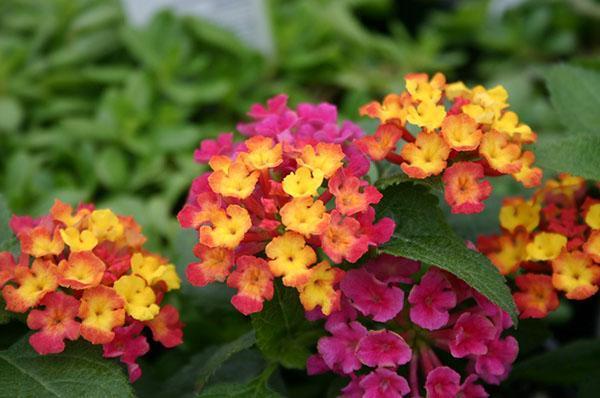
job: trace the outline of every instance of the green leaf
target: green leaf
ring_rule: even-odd
[[[541,139],[536,146],[536,161],[537,165],[545,169],[549,169],[559,172],[566,172],[589,179],[596,180],[600,180],[600,158],[598,155],[598,148],[600,148],[600,135],[572,135],[558,138],[548,139]]]
[[[251,331],[241,336],[237,339],[229,343],[222,346],[204,362],[204,364],[198,373],[197,383],[196,384],[197,390],[201,390],[206,384],[215,371],[229,359],[233,355],[251,347],[256,343],[255,332]]]
[[[557,349],[540,355],[521,362],[512,370],[511,379],[524,379],[542,382],[550,384],[573,384],[587,381],[591,371],[600,369],[600,340],[582,340],[564,346]]]
[[[86,342],[80,341],[70,344],[66,350],[60,354],[40,356],[29,345],[26,336],[4,351],[0,351],[0,396],[7,397],[56,397],[65,398],[96,397],[100,398],[111,397],[134,397],[133,392],[121,368],[115,362],[101,358],[101,349]]]
[[[384,252],[394,255],[403,256],[437,266],[457,276],[510,314],[516,325],[517,321],[517,314],[510,290],[497,270],[485,256],[473,250],[468,249],[465,243],[448,225],[439,207],[437,198],[433,195],[423,186],[407,183],[403,183],[388,188],[383,191],[383,198],[377,208],[377,214],[390,216],[396,221],[396,229],[390,242],[379,248]]]
[[[0,132],[5,131],[10,132],[18,129],[23,119],[23,111],[22,107],[19,102],[15,98],[11,97],[0,97]]]
[[[7,250],[3,248],[7,242],[11,241],[14,237],[12,232],[9,227],[9,222],[11,217],[11,213],[9,209],[6,201],[2,195],[0,195],[0,249]]]
[[[545,75],[547,85],[550,92],[553,105],[563,124],[572,132],[576,134],[586,133],[591,134],[600,134],[600,100],[600,73],[569,65],[557,65],[546,70]]]
[[[126,157],[122,150],[115,147],[109,147],[102,151],[98,157],[96,165],[96,173],[100,181],[106,186],[110,188],[117,189],[124,186],[127,183],[129,171]]]
[[[399,173],[380,178],[374,184],[377,188],[381,190],[389,187],[395,185],[408,182],[413,182],[417,184],[421,184],[432,189],[437,190],[441,192],[443,191],[443,185],[440,178],[436,177],[432,177],[424,179],[420,179],[416,180],[411,178],[403,173]]]
[[[252,315],[252,324],[256,332],[257,345],[267,359],[278,363],[288,368],[301,369],[305,368],[306,360],[311,353],[310,347],[315,343],[320,331],[315,329],[305,318],[303,308],[300,304],[297,291],[290,288],[285,288],[278,282],[275,287],[274,297],[271,301],[266,302],[262,311]]]
[[[207,389],[198,396],[198,398],[282,398],[283,396],[271,389],[263,380],[259,378],[247,384],[241,384],[237,383],[229,384],[218,384]]]

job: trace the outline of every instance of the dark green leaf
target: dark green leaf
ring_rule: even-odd
[[[96,173],[100,181],[107,187],[117,189],[124,186],[127,183],[129,171],[125,154],[120,150],[114,147],[110,147],[102,151],[98,157],[96,165]]]
[[[304,311],[299,301],[297,290],[289,288],[284,288],[279,282],[276,286],[273,299],[265,304],[261,312],[252,315],[252,324],[256,332],[257,345],[268,360],[280,363],[287,368],[304,369],[306,360],[311,353],[310,347],[315,344],[320,331],[316,329],[305,319]]]
[[[25,337],[6,350],[0,352],[0,397],[56,397],[65,398],[96,397],[100,398],[113,397],[133,397],[133,392],[121,368],[114,362],[101,357],[101,347],[95,347],[86,342],[80,341],[73,343],[61,354],[41,356],[34,352]]]
[[[554,107],[562,122],[572,133],[579,134],[585,133],[592,134],[600,134],[600,98],[600,73],[569,65],[558,65],[546,70],[545,75],[546,80]]]
[[[519,379],[524,379],[542,382],[550,384],[573,384],[586,381],[591,371],[600,369],[600,340],[584,340],[575,342],[519,363],[513,370],[510,378]]]
[[[461,279],[509,313],[516,324],[517,315],[510,291],[503,278],[497,270],[485,256],[473,250],[468,249],[464,241],[449,227],[439,207],[437,198],[433,195],[423,186],[406,183],[402,183],[388,188],[383,191],[383,198],[377,209],[377,214],[384,216],[390,216],[396,221],[396,228],[392,239],[380,249],[387,253],[410,258],[445,269]]]
[[[376,187],[381,190],[397,184],[405,183],[410,181],[439,191],[443,191],[443,185],[440,178],[436,177],[432,177],[424,179],[415,180],[403,173],[398,173],[392,175],[380,178],[374,183]]]
[[[583,177],[587,179],[600,180],[600,156],[598,156],[600,145],[600,135],[573,135],[550,139],[541,139],[536,146],[536,161],[539,166],[545,169],[550,169],[559,172],[566,172]]]
[[[11,97],[0,97],[0,133],[4,131],[13,132],[11,131],[17,130],[21,123],[23,118],[23,110],[19,102],[15,98]]]
[[[222,365],[233,355],[241,351],[252,347],[256,342],[255,333],[252,331],[241,336],[237,339],[229,343],[222,346],[204,362],[198,373],[197,384],[196,382],[197,390],[201,390],[216,370]]]

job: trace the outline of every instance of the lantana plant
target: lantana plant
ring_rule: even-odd
[[[523,318],[543,318],[559,307],[559,294],[563,293],[569,300],[585,300],[597,293],[600,280],[600,200],[594,196],[583,178],[562,173],[557,179],[550,180],[529,199],[518,197],[505,199],[498,218],[503,232],[499,235],[478,237],[478,246],[490,259],[502,274],[515,276],[516,291],[513,296]]]
[[[360,108],[360,114],[378,119],[381,123],[374,134],[357,140],[356,145],[377,162],[385,160],[400,167],[409,178],[419,179],[440,176],[444,186],[444,197],[454,213],[472,214],[482,212],[485,206],[483,202],[492,194],[492,186],[484,177],[508,174],[528,188],[541,184],[542,170],[533,166],[535,156],[533,152],[523,149],[523,145],[534,143],[537,137],[528,125],[519,122],[518,114],[509,110],[508,93],[502,85],[487,89],[480,85],[470,88],[461,82],[447,83],[444,75],[438,72],[430,79],[427,74],[408,74],[405,79],[406,90],[399,94],[388,94],[382,102],[373,101]],[[397,153],[398,142],[404,143]]]
[[[231,133],[223,133],[215,140],[205,140],[195,154],[196,161],[208,164],[212,170],[201,175],[192,183],[187,203],[178,215],[181,226],[198,230],[198,243],[193,251],[200,261],[189,265],[186,272],[189,281],[196,286],[204,286],[215,281],[222,282],[237,290],[231,301],[235,308],[246,315],[262,311],[264,301],[273,298],[273,279],[281,276],[283,285],[297,289],[304,308],[309,311],[318,307],[327,315],[339,309],[341,294],[337,286],[345,271],[338,266],[343,262],[355,263],[370,249],[388,241],[394,229],[394,222],[387,217],[375,222],[375,212],[372,206],[381,200],[381,193],[364,178],[370,167],[369,161],[353,142],[364,135],[359,127],[347,120],[339,124],[335,106],[325,103],[317,105],[301,104],[294,111],[287,106],[287,96],[280,95],[268,101],[267,106],[254,105],[249,112],[252,122],[238,125],[239,132],[251,138],[235,144]]]
[[[66,340],[83,339],[94,345],[101,345],[105,358],[118,358],[127,366],[131,382],[139,378],[143,372],[136,360],[150,351],[150,347],[144,330],[148,328],[153,339],[169,349],[182,343],[182,326],[177,309],[169,304],[161,305],[165,293],[180,288],[180,279],[173,265],[161,256],[146,251],[143,247],[146,240],[139,226],[132,217],[117,215],[109,209],[95,209],[93,205],[81,205],[76,209],[57,199],[49,213],[41,217],[13,216],[9,225],[20,242],[20,252],[16,260],[10,252],[0,252],[0,285],[7,310],[14,313],[27,313],[26,324],[33,331],[28,340],[35,351],[42,355],[63,353]]]

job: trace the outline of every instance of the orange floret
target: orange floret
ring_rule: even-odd
[[[124,300],[111,288],[103,285],[100,285],[93,288],[85,290],[82,297],[78,315],[82,320],[80,332],[82,337],[93,344],[105,344],[111,342],[115,336],[113,329],[124,324],[125,318]]]
[[[583,248],[586,254],[591,257],[595,263],[600,263],[600,230],[596,230],[591,233],[587,241],[584,245]]]
[[[245,141],[245,145],[249,152],[240,155],[250,170],[261,170],[276,167],[281,164],[283,160],[282,155],[282,144],[280,143],[275,144],[274,140],[270,137],[258,136],[253,136]]]
[[[516,113],[511,111],[506,111],[492,123],[492,128],[509,136],[511,140],[520,143],[532,143],[536,141],[537,137],[530,127],[524,124],[520,124]]]
[[[520,318],[542,318],[546,317],[548,313],[555,310],[559,305],[558,297],[555,290],[552,285],[552,280],[549,275],[531,274],[525,274],[516,277],[515,281],[518,287],[521,291],[513,294],[514,299],[520,313]]]
[[[502,235],[497,238],[498,250],[487,254],[488,257],[494,265],[495,265],[502,275],[507,275],[517,271],[521,263],[527,259],[526,248],[528,241],[528,234],[523,230],[522,230],[513,235]]]
[[[199,230],[200,242],[206,246],[211,247],[221,247],[231,249],[236,248],[244,238],[245,235],[252,225],[248,211],[238,205],[229,205],[226,210],[221,210],[212,217],[212,226],[205,225],[201,226]]]
[[[191,284],[195,286],[204,286],[215,281],[224,282],[230,271],[233,266],[234,255],[232,250],[221,248],[211,248],[198,244],[194,249],[195,254],[201,261],[197,263],[193,263],[189,264],[186,270],[186,275]]]
[[[405,86],[406,90],[414,101],[427,101],[437,103],[441,98],[443,89],[444,89],[446,82],[445,76],[441,73],[437,73],[429,80],[428,75],[424,73],[413,73],[405,76]]]
[[[597,285],[600,280],[600,266],[594,265],[591,260],[585,253],[578,251],[572,252],[564,252],[558,257],[552,261],[553,274],[552,277],[552,282],[555,288],[566,292],[566,297],[570,299],[581,300],[588,298],[596,293],[599,290]]]
[[[482,131],[478,129],[478,125],[475,120],[465,114],[448,115],[443,122],[441,128],[442,135],[445,141],[451,149],[458,151],[469,151],[477,149],[481,141]]]
[[[72,206],[57,199],[56,199],[50,211],[52,218],[57,221],[62,222],[65,226],[70,227],[77,226],[81,222],[83,218],[89,214],[89,210],[84,208],[79,210],[73,215],[73,210]]]
[[[457,162],[447,169],[444,173],[442,180],[444,184],[444,194],[446,201],[451,207],[452,214],[470,214],[482,212],[485,206],[483,201],[489,197],[492,191],[492,187],[489,181],[480,181],[484,176],[484,168],[479,164],[471,162]]]
[[[401,164],[402,170],[409,176],[413,178],[423,179],[432,175],[438,175],[443,171],[447,164],[447,160],[450,150],[448,146],[438,134],[429,132],[422,131],[417,137],[415,143],[408,143],[402,148],[401,155],[407,162]]]
[[[302,198],[295,198],[291,201],[285,204],[280,210],[281,220],[288,230],[297,232],[307,237],[311,235],[320,235],[328,225],[330,216],[326,211],[325,205],[319,200],[313,201],[312,197],[306,197]]]
[[[402,136],[402,131],[395,123],[386,123],[380,125],[373,136],[365,136],[355,141],[356,146],[365,153],[372,159],[376,161],[383,160],[390,152],[395,150],[398,141]]]
[[[283,276],[283,284],[287,286],[291,286],[295,287],[300,286],[306,282],[310,276],[311,272],[308,267],[316,262],[316,253],[311,247],[307,245],[302,235],[288,231],[283,235],[275,238],[266,246],[265,251],[266,255],[271,259],[268,263],[270,269],[274,276]]]
[[[342,145],[329,143],[318,143],[315,148],[311,145],[307,145],[302,148],[300,156],[297,160],[300,166],[304,166],[313,171],[319,171],[326,178],[330,178],[343,165],[342,161],[345,156],[341,146]]]
[[[479,150],[480,154],[484,157],[490,166],[494,169],[502,173],[507,174],[518,173],[521,169],[522,165],[521,156],[521,149],[519,145],[510,142],[506,136],[496,131],[491,131],[484,134]]]
[[[340,170],[329,182],[328,186],[331,193],[335,198],[336,209],[343,215],[352,215],[357,213],[361,213],[367,210],[370,205],[379,203],[383,195],[373,186],[364,180],[352,175],[344,170]]]
[[[58,255],[64,250],[64,243],[61,237],[61,231],[56,228],[52,234],[46,227],[40,225],[34,228],[22,232],[18,235],[21,245],[21,251],[34,257],[42,257],[48,255]]]
[[[335,289],[335,285],[343,278],[344,271],[338,268],[333,267],[326,261],[322,261],[312,268],[312,272],[309,279],[302,285],[297,288],[300,294],[300,300],[305,310],[310,311],[320,306],[322,313],[326,316],[339,309],[340,303],[341,292]]]
[[[98,258],[91,252],[72,252],[69,256],[68,260],[63,260],[59,263],[58,270],[60,276],[59,283],[61,286],[74,289],[87,289],[98,285],[102,280],[106,267],[103,261]]]
[[[14,282],[19,286],[6,285],[2,290],[2,295],[6,303],[6,309],[13,312],[23,313],[33,306],[37,305],[46,293],[56,290],[58,286],[57,266],[51,261],[35,259],[31,267],[23,265],[17,265],[14,270]]]
[[[382,124],[394,120],[398,120],[403,124],[406,122],[407,108],[412,102],[410,95],[407,92],[400,95],[394,94],[389,94],[384,99],[382,104],[377,101],[373,101],[360,107],[359,112],[360,116],[368,116],[372,118],[379,118]]]
[[[263,307],[263,301],[272,299],[274,290],[273,287],[273,276],[269,269],[267,262],[263,259],[252,256],[240,256],[236,262],[236,269],[229,277],[227,281],[228,286],[238,289],[238,292],[232,297],[231,302],[236,309],[245,315],[261,311]]]
[[[524,151],[520,159],[522,166],[520,170],[516,173],[512,174],[515,179],[516,180],[522,183],[524,187],[529,188],[535,187],[540,185],[542,179],[543,173],[541,169],[537,167],[531,167],[535,160],[535,156],[533,152],[529,151]]]
[[[224,196],[244,199],[251,195],[254,190],[260,174],[258,170],[250,171],[244,161],[245,156],[241,156],[237,159],[233,161],[228,157],[218,155],[212,157],[209,163],[210,167],[214,170],[208,178],[209,185],[214,192]]]
[[[74,252],[90,251],[94,249],[98,243],[98,240],[94,234],[94,233],[87,229],[81,231],[73,227],[68,227],[65,229],[60,231],[61,237],[65,244],[68,245],[71,251]]]

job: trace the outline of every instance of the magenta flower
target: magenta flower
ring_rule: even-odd
[[[394,371],[383,368],[378,368],[365,376],[361,379],[359,384],[364,390],[363,398],[378,398],[382,397],[391,398],[401,398],[410,392],[409,386],[405,378],[399,375]]]
[[[362,365],[355,354],[357,346],[361,338],[367,334],[367,330],[363,325],[358,322],[353,321],[343,326],[339,326],[335,329],[335,333],[331,336],[321,338],[318,343],[318,350],[325,364],[331,369],[339,373],[348,374],[358,370]]]
[[[319,354],[312,354],[307,360],[306,366],[308,375],[314,375],[321,374],[326,372],[330,369]]]
[[[489,397],[489,395],[482,386],[474,383],[479,379],[475,374],[470,374],[466,379],[462,385],[458,397],[465,398],[485,398]]]
[[[194,159],[197,163],[206,164],[212,156],[219,155],[230,155],[233,150],[233,133],[222,133],[215,139],[205,139],[201,141],[200,148],[194,151]]]
[[[366,270],[375,276],[379,280],[385,283],[397,283],[412,284],[413,282],[412,275],[419,271],[420,267],[420,263],[416,261],[405,258],[393,256],[388,254],[382,254],[377,257],[366,262],[365,265]]]
[[[130,382],[136,381],[142,374],[141,368],[137,362],[137,358],[145,354],[149,351],[149,345],[145,336],[140,334],[144,326],[142,323],[135,321],[127,326],[119,327],[114,330],[115,336],[111,342],[103,345],[103,356],[106,358],[113,358],[120,357],[121,362],[127,365]]]
[[[420,284],[416,285],[412,288],[408,298],[409,303],[412,304],[410,311],[410,319],[419,326],[429,330],[435,330],[440,328],[448,322],[449,318],[449,310],[456,306],[457,302],[455,294],[450,283],[446,278],[439,270],[432,268],[421,278]]]
[[[353,376],[351,380],[345,387],[341,389],[342,394],[341,397],[344,398],[363,398],[364,391],[360,385],[360,381],[365,377],[363,376],[357,377]]]
[[[403,309],[404,292],[397,287],[390,286],[376,279],[372,274],[361,268],[347,272],[340,284],[341,289],[344,295],[351,300],[352,305],[364,315],[371,316],[375,321],[384,322],[393,318]]]
[[[488,345],[486,354],[477,357],[475,361],[475,369],[482,379],[491,384],[498,384],[507,377],[511,368],[511,364],[515,361],[518,354],[518,343],[511,335],[502,340],[497,340],[491,341]]]
[[[465,312],[457,320],[452,330],[453,337],[449,343],[450,353],[457,358],[462,358],[471,355],[482,355],[487,353],[487,344],[496,337],[496,329],[493,323],[486,317],[482,315]]]
[[[363,364],[370,367],[392,367],[405,364],[409,362],[412,356],[412,351],[401,336],[393,332],[385,330],[380,330],[376,331],[369,331],[367,335],[361,339],[357,347],[356,355]]]
[[[456,397],[461,389],[460,382],[460,376],[457,372],[450,368],[445,366],[441,366],[434,369],[428,373],[425,386],[425,389],[427,393],[427,398],[445,398]]]

